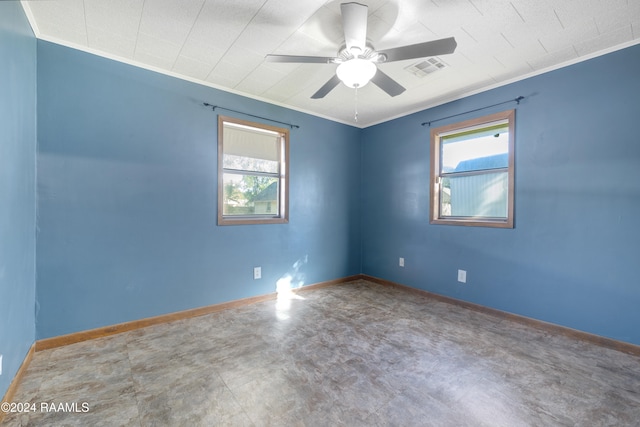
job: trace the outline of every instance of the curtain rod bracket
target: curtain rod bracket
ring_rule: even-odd
[[[272,119],[243,112],[223,107],[215,105],[205,102],[202,104],[207,107],[211,107],[213,112],[217,109],[221,109],[232,112],[252,117],[273,122],[288,126],[292,129],[297,129],[301,127],[298,125],[288,123]]]

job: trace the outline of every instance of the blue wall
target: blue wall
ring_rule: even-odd
[[[359,129],[219,91],[46,42],[38,41],[38,227],[37,256],[38,292],[37,334],[40,339],[146,317],[274,292],[277,280],[290,275],[295,286],[310,284],[360,273],[359,180]],[[202,105],[203,101],[301,126],[291,131],[290,164],[290,224],[235,226],[217,226],[217,114]],[[262,280],[252,280],[253,266],[262,266]]]
[[[35,213],[36,87],[36,41],[19,2],[0,2],[0,352],[3,356],[3,371],[0,377],[0,399],[5,393],[35,338],[34,306],[35,302]]]
[[[366,129],[362,133],[363,155],[362,197],[363,273],[452,297],[640,345],[640,282],[637,269],[640,252],[640,140],[637,124],[640,117],[640,44],[636,46]],[[429,127],[421,127],[420,123],[515,98],[520,95],[527,97],[520,105],[512,104],[439,122],[436,126],[516,107],[516,158],[515,230],[434,225],[428,223],[429,189]],[[467,284],[457,283],[457,269],[467,270]],[[398,257],[405,257],[406,268],[398,267]]]

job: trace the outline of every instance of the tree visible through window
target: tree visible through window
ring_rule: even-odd
[[[219,157],[218,164],[219,194],[218,221],[219,225],[269,223],[280,223],[287,222],[288,216],[287,200],[288,194],[288,145],[289,135],[288,130],[221,116],[219,118],[218,153]]]
[[[431,133],[431,206],[430,223],[513,228],[514,160],[514,111],[510,110],[484,117],[433,129]]]

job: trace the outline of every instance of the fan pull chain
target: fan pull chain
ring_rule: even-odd
[[[358,86],[355,86],[355,105],[354,110],[355,108],[355,114],[354,119],[357,124],[358,120]]]

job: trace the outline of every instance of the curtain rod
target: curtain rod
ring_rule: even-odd
[[[514,99],[483,107],[471,110],[453,115],[445,117],[440,118],[426,122],[421,123],[421,126],[430,125],[435,122],[443,120],[474,112],[494,107],[500,105],[508,103],[515,102],[519,104],[521,100],[525,99],[524,96],[519,96]]]
[[[281,124],[288,126],[292,129],[297,128],[301,127],[300,126],[280,121],[267,118],[235,110],[211,104],[204,102],[203,105],[209,107],[211,107],[213,111],[220,109],[240,114],[248,116]]]

